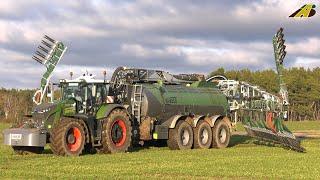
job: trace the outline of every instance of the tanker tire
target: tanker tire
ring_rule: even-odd
[[[212,147],[220,149],[221,148],[225,148],[228,146],[230,139],[231,134],[230,131],[229,127],[226,121],[222,119],[220,120],[217,121],[212,129],[213,136],[212,143]]]
[[[132,128],[131,123],[127,114],[125,110],[119,109],[114,109],[104,121],[103,123],[102,142],[102,147],[101,151],[105,153],[116,153],[129,151],[128,150],[131,145],[132,139]]]
[[[193,144],[193,130],[191,126],[186,122],[184,121],[178,121],[175,128],[173,129],[169,129],[169,139],[167,140],[167,144],[170,149],[173,150],[180,150],[191,149]],[[185,143],[184,141],[185,139]]]
[[[195,129],[194,127],[194,148],[208,149],[211,147],[212,141],[212,131],[210,126],[206,121],[200,120],[202,121],[199,121],[196,127]]]
[[[15,153],[20,155],[33,154],[40,154],[44,151],[44,147],[40,147],[24,146],[12,146],[13,149]]]
[[[77,156],[81,155],[84,149],[85,143],[85,133],[86,133],[83,126],[80,122],[77,122],[80,120],[75,120],[71,118],[64,118],[57,124],[56,124],[52,130],[50,138],[50,142],[49,147],[50,145],[51,150],[55,155],[66,156]],[[74,138],[72,143],[68,142],[69,136],[71,136]]]

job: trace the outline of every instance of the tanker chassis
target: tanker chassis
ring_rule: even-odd
[[[150,70],[119,67],[115,71],[110,82],[104,81],[100,82],[84,78],[72,81],[62,81],[60,84],[63,96],[61,100],[53,103],[43,103],[35,107],[32,116],[22,127],[4,130],[5,144],[11,145],[16,152],[41,152],[46,143],[49,143],[52,152],[57,155],[68,156],[76,156],[93,149],[107,153],[123,152],[128,151],[134,142],[139,142],[155,140],[167,140],[167,144],[170,149],[214,148],[223,148],[228,146],[231,133],[231,123],[228,117],[229,113],[229,106],[226,96],[211,82],[206,82],[203,77],[194,74],[190,75],[172,75],[163,71]]]

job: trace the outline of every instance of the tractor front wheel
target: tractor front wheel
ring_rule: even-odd
[[[77,156],[81,155],[84,149],[85,143],[85,129],[79,121],[80,120],[76,120],[69,118],[63,118],[59,123],[55,125],[52,131],[50,139],[50,147],[54,154],[64,156]]]
[[[106,153],[111,153],[126,152],[131,145],[132,137],[132,130],[131,123],[127,114],[125,110],[119,109],[114,109],[109,115],[106,119],[105,118],[103,123],[102,142],[102,151]]]

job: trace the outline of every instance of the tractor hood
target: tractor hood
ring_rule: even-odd
[[[56,106],[57,108],[58,103],[43,103],[34,107],[32,114],[32,118],[33,120],[38,126],[39,127],[43,126],[45,122],[51,114],[53,114],[56,110]]]

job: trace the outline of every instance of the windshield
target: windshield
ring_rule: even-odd
[[[93,99],[94,102],[100,103],[104,102],[107,94],[107,90],[109,86],[108,84],[88,84],[70,83],[65,83],[61,84],[62,99],[75,98],[80,102],[88,100]]]
[[[64,83],[66,84],[62,84],[62,99],[75,98],[76,96],[80,96],[80,91],[79,84],[77,83]]]

